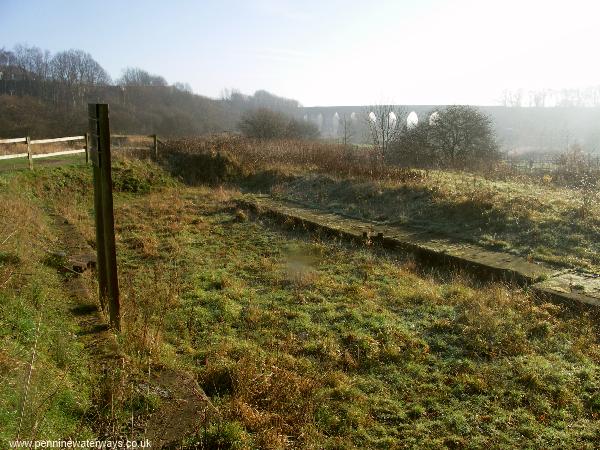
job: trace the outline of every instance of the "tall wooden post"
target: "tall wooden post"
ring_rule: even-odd
[[[85,161],[86,167],[89,163],[89,133],[85,133]]]
[[[108,104],[88,104],[89,120],[90,155],[92,160],[94,180],[94,200],[96,229],[97,259],[100,303],[104,310],[108,305],[111,327],[118,331],[121,327],[120,318],[120,304],[118,283],[114,223],[111,166],[110,139]]]
[[[29,169],[32,170],[33,168],[33,161],[31,149],[31,140],[29,136],[27,136],[26,139],[27,150],[28,164]]]
[[[154,152],[154,156],[155,160],[158,160],[158,139],[156,134],[154,134],[153,137]]]

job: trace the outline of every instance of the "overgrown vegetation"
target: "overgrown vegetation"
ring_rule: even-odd
[[[0,447],[8,447],[8,439],[58,439],[65,436],[78,435],[83,438],[92,436],[92,430],[82,419],[90,406],[92,381],[95,375],[89,371],[88,355],[76,337],[76,321],[64,321],[70,315],[68,294],[63,290],[62,275],[58,273],[48,252],[55,249],[55,236],[49,225],[41,202],[36,200],[28,186],[27,177],[3,175],[0,179]]]
[[[124,69],[121,77],[113,81],[102,66],[89,53],[79,50],[60,51],[54,54],[36,47],[17,45],[11,51],[0,47],[0,138],[31,136],[41,138],[69,135],[81,135],[87,128],[87,102],[103,102],[111,104],[111,129],[117,133],[158,134],[165,136],[185,136],[224,131],[235,131],[244,111],[265,108],[291,115],[297,111],[299,104],[294,100],[282,98],[261,90],[251,95],[244,95],[238,92],[231,92],[219,100],[193,93],[188,84],[176,82],[170,86],[162,76],[149,73],[143,69],[129,67]],[[306,127],[296,128],[289,129],[297,134],[306,131]]]
[[[90,342],[79,316],[86,313],[88,306],[82,307],[65,285],[73,275],[66,264],[57,229],[49,213],[57,213],[72,225],[93,245],[95,240],[92,218],[92,182],[89,168],[78,165],[2,174],[0,182],[0,335],[0,447],[8,447],[8,441],[14,439],[62,439],[70,436],[83,439],[98,437],[121,436],[133,414],[147,413],[145,392],[136,387],[144,378],[144,369],[134,361],[117,360],[111,369],[108,361],[95,361],[102,351],[94,341]],[[113,173],[116,190],[124,196],[140,195],[177,184],[169,176],[142,161],[122,160],[116,162]],[[86,276],[83,281],[93,293],[96,289],[94,281]]]
[[[420,272],[411,262],[274,225],[235,208],[232,198],[241,194],[218,187],[185,187],[170,178],[151,162],[116,161],[115,219],[125,328],[119,341],[125,357],[119,367],[120,382],[109,384],[84,370],[86,358],[94,358],[83,348],[66,302],[43,302],[57,309],[56,315],[38,314],[39,294],[23,295],[28,281],[57,287],[44,298],[58,296],[61,281],[56,271],[28,255],[39,251],[28,243],[33,230],[14,221],[37,223],[49,241],[55,239],[42,206],[56,208],[93,242],[89,168],[65,167],[13,174],[2,183],[2,195],[35,212],[13,215],[10,205],[3,210],[3,236],[9,235],[13,224],[18,231],[2,248],[2,280],[26,261],[36,268],[30,275],[14,274],[2,292],[2,378],[3,438],[14,438],[38,318],[42,316],[32,385],[41,384],[29,407],[36,408],[57,386],[76,400],[72,408],[57,394],[44,403],[44,436],[90,436],[99,428],[117,433],[143,433],[143,424],[151,411],[161,411],[170,400],[148,387],[145,371],[172,366],[193,373],[221,415],[182,442],[189,448],[389,448],[395,446],[482,446],[593,447],[598,433],[600,348],[597,342],[598,318],[591,313],[545,303],[517,290],[498,285],[478,286],[456,275]],[[293,164],[283,166],[265,156],[256,162],[252,141],[244,141],[247,161],[233,152],[244,178],[251,169],[295,171]],[[333,170],[306,149],[290,160],[312,157],[314,170]],[[99,399],[90,394],[99,384],[109,402],[98,409]],[[71,348],[50,339],[66,340],[74,350],[52,360],[52,352]],[[367,183],[370,174],[353,175]],[[430,183],[430,176],[416,183]],[[224,149],[214,154],[229,155]]]
[[[413,169],[400,167],[384,162],[377,151],[369,148],[344,146],[326,143],[295,141],[259,141],[233,137],[215,137],[206,139],[171,141],[166,148],[171,171],[190,183],[228,183],[249,190],[269,193],[279,198],[302,202],[314,207],[395,225],[419,226],[489,247],[564,266],[598,270],[600,261],[596,255],[600,253],[598,179],[598,173],[578,169],[579,165],[560,165],[554,175],[513,173],[501,164],[476,172]]]
[[[248,111],[243,115],[238,127],[246,137],[261,139],[316,139],[319,135],[319,131],[316,125],[310,122],[300,120],[266,108],[260,108],[260,109]]]
[[[405,125],[390,143],[390,160],[400,165],[430,168],[476,168],[483,165],[493,166],[500,156],[498,145],[490,118],[476,108],[469,106],[450,106],[431,113],[429,121],[421,121],[412,126]]]
[[[371,180],[421,178],[423,172],[385,164],[378,151],[367,147],[345,146],[320,141],[247,139],[239,136],[212,136],[205,138],[170,140],[165,147],[164,154],[172,173],[192,183],[220,182],[265,181],[259,186],[271,186],[280,179],[312,172],[326,173],[337,177],[354,177]]]

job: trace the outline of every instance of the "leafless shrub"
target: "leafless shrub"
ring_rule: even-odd
[[[368,107],[365,116],[371,141],[374,147],[381,153],[382,157],[387,158],[390,147],[401,135],[403,128],[400,123],[406,119],[406,110],[393,105],[378,104]]]
[[[319,129],[312,123],[303,121],[290,117],[283,113],[271,110],[267,108],[259,108],[259,109],[248,111],[244,114],[238,126],[244,135],[251,138],[262,139],[280,139],[284,138],[295,139],[316,139],[319,135]]]
[[[338,177],[353,177],[372,180],[417,181],[424,179],[426,175],[424,171],[408,169],[385,163],[380,150],[369,147],[347,146],[319,141],[311,141],[282,139],[266,141],[246,138],[239,136],[217,135],[212,137],[172,140],[167,143],[165,153],[178,170],[200,172],[206,167],[212,167],[211,176],[203,182],[222,182],[274,171],[284,174],[290,174],[311,171]],[[197,181],[202,181],[203,177],[199,175]]]
[[[600,173],[600,169],[592,167],[590,156],[585,154],[578,144],[573,144],[568,151],[558,157],[557,162],[557,168],[552,178],[556,183],[572,187],[578,190],[581,196],[582,203],[580,213],[583,218],[588,215],[593,205],[598,199]]]

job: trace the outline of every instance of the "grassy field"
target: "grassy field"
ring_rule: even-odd
[[[422,180],[397,182],[393,181],[371,181],[334,178],[326,175],[301,176],[291,181],[282,182],[272,188],[272,193],[278,198],[294,200],[317,208],[390,224],[417,226],[479,244],[488,248],[500,250],[563,267],[579,268],[600,272],[600,205],[595,199],[583,213],[583,194],[575,189],[525,180],[496,180],[477,175],[444,171],[429,171]]]
[[[74,154],[72,155],[63,155],[52,157],[33,159],[33,167],[68,165],[85,165],[85,154]],[[9,172],[25,170],[29,170],[29,165],[27,157],[23,158],[0,160],[0,172]]]
[[[30,184],[37,176],[28,171],[20,173],[0,175],[0,447],[8,448],[8,439],[41,437],[51,439],[77,435],[83,438],[93,436],[90,426],[82,418],[91,407],[91,391],[95,377],[88,369],[89,356],[77,338],[77,327],[70,310],[71,304],[68,294],[63,290],[63,275],[59,274],[47,251],[56,249],[56,236],[49,223],[42,200]],[[63,178],[54,174],[49,177]]]
[[[229,182],[246,190],[266,192],[278,198],[298,201],[320,209],[338,212],[360,218],[394,224],[422,227],[492,248],[565,267],[600,272],[600,185],[597,179],[585,189],[569,186],[560,174],[538,176],[513,173],[501,167],[492,167],[476,173],[436,170],[415,170],[385,165],[372,151],[362,148],[345,149],[341,146],[288,141],[276,142],[258,142],[241,139],[222,139],[175,141],[171,148],[186,150],[172,165],[191,182]],[[211,177],[194,167],[211,166]]]
[[[162,399],[140,395],[135,387],[148,367],[174,367],[196,376],[222,417],[183,441],[188,448],[324,448],[482,447],[595,448],[600,430],[600,350],[597,315],[536,300],[525,292],[500,285],[476,285],[458,275],[421,271],[410,261],[280,226],[237,209],[232,199],[241,194],[233,188],[184,186],[150,163],[121,161],[115,167],[115,213],[125,332],[118,338],[125,356],[131,389],[121,399],[111,417],[102,419],[123,434],[131,421],[143,421],[148,410],[160,411]],[[84,362],[93,357],[82,348],[60,292],[60,276],[44,260],[44,250],[56,239],[44,211],[50,206],[72,222],[93,243],[89,168],[67,167],[3,175],[0,187],[2,214],[1,250],[0,357],[1,438],[15,437],[29,367],[37,336],[37,354],[26,407],[36,410],[42,403],[42,425],[21,428],[47,437],[94,434],[99,420],[89,420],[95,401],[91,392],[101,383]]]

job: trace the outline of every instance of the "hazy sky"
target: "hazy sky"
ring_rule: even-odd
[[[579,87],[600,84],[600,3],[593,1],[484,0],[344,1],[309,0],[297,1],[259,0],[255,1],[115,0],[90,1],[80,0],[0,0],[0,46],[10,48],[17,43],[35,45],[53,51],[76,48],[90,52],[113,77],[118,77],[125,66],[137,66],[164,76],[170,82],[189,82],[196,93],[217,97],[224,88],[236,88],[248,94],[261,89],[300,100],[305,106],[364,104],[385,101],[408,104],[445,104],[454,103],[497,104],[504,88]]]

